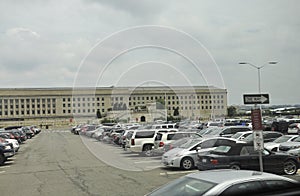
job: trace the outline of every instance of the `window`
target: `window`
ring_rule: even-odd
[[[221,194],[222,196],[237,195],[247,195],[250,191],[251,193],[252,194],[262,192],[264,189],[260,183],[261,182],[251,181],[249,182],[247,182],[236,184],[228,188]]]
[[[155,131],[139,131],[141,132],[136,132],[135,138],[137,139],[138,138],[153,138],[155,134]]]
[[[200,148],[209,148],[214,147],[216,142],[217,142],[217,139],[211,139],[209,140],[203,141],[200,146],[202,147]]]

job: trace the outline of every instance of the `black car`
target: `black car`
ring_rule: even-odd
[[[253,145],[242,143],[238,143],[233,146],[219,146],[208,155],[200,156],[197,166],[199,170],[218,169],[224,169],[228,168],[235,169],[260,170],[259,159],[259,155],[258,151],[255,151]],[[300,164],[298,156],[288,155],[290,154],[272,152],[265,149],[262,152],[263,169],[267,172],[274,173],[290,175],[296,174]]]
[[[14,156],[15,152],[13,147],[12,144],[3,142],[4,141],[0,140],[0,165],[3,165],[7,159],[13,156]]]

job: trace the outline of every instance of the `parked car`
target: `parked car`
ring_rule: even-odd
[[[196,137],[190,136],[192,137],[186,137],[173,141],[168,144],[165,144],[163,147],[163,149],[164,153],[174,148],[176,148],[183,144],[192,139],[198,139],[202,137]]]
[[[290,150],[295,149],[300,147],[300,137],[298,137],[292,141],[288,142],[281,143],[279,147],[279,151],[284,152],[286,152]]]
[[[242,140],[249,135],[253,133],[253,131],[246,131],[242,132],[238,132],[231,136],[231,138],[237,139],[238,140]]]
[[[121,137],[120,136],[120,141],[119,141],[121,144],[122,148],[126,151],[129,145],[129,143],[133,133],[133,130],[125,130],[125,131]]]
[[[97,127],[97,125],[85,125],[81,127],[80,130],[79,134],[82,135],[86,135],[87,132],[95,130]]]
[[[173,141],[183,138],[188,138],[193,137],[197,138],[195,137],[201,138],[201,135],[199,135],[195,132],[190,132],[184,131],[186,132],[174,132],[160,133],[162,132],[157,133],[157,134],[154,140],[154,145],[153,150],[155,154],[157,154],[161,155],[165,152],[166,148],[164,148],[164,146],[169,144]],[[193,135],[197,135],[197,136],[191,136]]]
[[[271,151],[275,151],[274,152],[279,150],[279,147],[281,143],[293,141],[294,140],[298,137],[300,137],[299,135],[284,135],[276,139],[272,142],[268,142],[264,144],[264,146],[267,150]]]
[[[0,138],[0,165],[3,165],[7,159],[15,155],[15,152],[12,145],[13,144],[7,143],[3,140],[5,139]]]
[[[174,148],[166,152],[162,155],[162,161],[163,165],[167,167],[171,167],[180,168],[184,170],[187,170],[195,168],[198,160],[198,155],[202,155],[208,153],[212,150],[216,148],[217,146],[226,145],[232,145],[236,143],[237,142],[241,142],[234,139],[221,137],[215,137],[217,138],[195,139],[191,139],[189,140],[185,143],[176,148]]]
[[[18,151],[20,147],[19,142],[15,139],[10,139],[8,134],[6,133],[0,133],[0,138],[4,139],[5,142],[12,144],[13,148],[14,148],[15,152],[19,152]]]
[[[200,156],[197,166],[199,170],[218,169],[238,169],[260,170],[259,157],[259,152],[254,150],[254,146],[248,143],[239,143],[229,146],[220,146],[215,149],[208,155]],[[299,156],[295,156],[283,153],[272,152],[265,149],[262,152],[262,157],[263,167],[264,171],[273,173],[289,175],[293,175],[297,173],[300,163],[298,157]]]
[[[202,136],[207,137],[230,137],[238,132],[242,132],[251,131],[251,128],[244,126],[230,126],[226,127],[220,127],[216,128]]]
[[[300,135],[300,123],[293,123],[289,125],[288,128],[287,133],[290,134],[296,134]]]
[[[30,139],[33,137],[34,137],[35,134],[34,133],[29,127],[22,127],[21,130],[25,133],[27,138]]]
[[[271,142],[280,137],[283,136],[283,133],[278,132],[274,131],[263,131],[263,141],[264,143],[269,142]],[[247,142],[248,143],[253,143],[253,134],[251,134],[249,135],[242,140],[243,141]]]
[[[154,145],[154,139],[159,129],[147,129],[145,130],[134,130],[131,139],[130,137],[130,141],[127,147],[131,149],[129,150],[133,152],[141,153],[147,156],[151,156],[153,153],[152,149]]]
[[[285,193],[292,189],[297,195],[297,190],[294,190],[299,187],[299,183],[295,180],[285,177],[273,174],[263,172],[259,172],[247,170],[211,170],[209,171],[203,171],[194,173],[181,177],[166,184],[162,186],[147,194],[149,196],[182,196],[180,195],[189,196],[201,195],[204,196],[232,196],[245,195],[249,196],[266,195],[272,195],[277,193],[275,192]]]

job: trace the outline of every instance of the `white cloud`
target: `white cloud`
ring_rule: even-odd
[[[36,32],[29,29],[20,27],[15,27],[17,28],[8,29],[6,32],[7,35],[21,40],[35,39],[39,39],[40,37],[40,35]]]
[[[228,91],[229,104],[234,103],[238,104],[242,103],[242,94],[246,92],[257,92],[257,71],[249,67],[242,67],[238,65],[238,61],[247,61],[260,66],[270,60],[275,60],[279,62],[275,67],[267,67],[262,70],[262,89],[266,92],[270,92],[271,104],[299,103],[300,94],[297,90],[300,57],[298,53],[300,49],[300,39],[298,35],[300,30],[300,14],[298,10],[300,2],[296,0],[258,0],[248,1],[240,0],[214,1],[208,0],[174,1],[144,0],[140,1],[122,0],[113,1],[107,0],[63,0],[59,2],[51,1],[0,1],[0,63],[1,87],[64,86],[72,86],[80,64],[96,43],[118,31],[135,26],[146,25],[158,25],[167,26],[184,31],[199,40],[208,50],[219,67],[226,87]],[[113,64],[114,68],[106,72],[106,76],[119,76],[115,70],[123,70],[135,64],[155,60],[170,64],[179,69],[194,83],[199,82],[199,74],[180,56],[157,50],[145,50],[134,51],[128,55],[123,55]],[[95,70],[107,62],[107,57],[113,54],[127,44],[134,44],[136,34],[122,37],[99,54],[95,53],[85,60],[89,67],[83,75],[88,76],[95,76]],[[175,40],[169,44],[171,48],[187,52],[190,56],[196,56],[200,53],[192,44],[171,34],[156,33],[150,34],[146,32],[136,37],[150,43],[154,42],[163,44],[169,40]],[[137,80],[130,80],[131,75],[143,70],[151,71],[144,65],[130,73],[126,73],[120,82],[133,83]],[[210,59],[200,54],[202,60],[208,64]],[[158,75],[168,75],[167,68]],[[146,78],[150,80],[153,73],[149,73]],[[177,79],[173,77],[166,77],[171,81]],[[106,79],[107,86],[113,82]],[[36,80],[28,79],[32,77]]]

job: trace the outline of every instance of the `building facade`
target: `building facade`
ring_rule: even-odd
[[[66,118],[87,117],[94,118],[98,115],[105,116],[110,116],[110,114],[115,114],[117,118],[122,118],[123,113],[127,113],[149,112],[148,107],[150,105],[156,104],[158,109],[163,109],[167,112],[163,115],[172,116],[179,116],[184,118],[201,119],[205,119],[215,117],[221,117],[227,115],[227,90],[209,86],[177,86],[173,87],[119,87],[85,88],[4,88],[0,89],[0,121],[11,120],[42,119],[57,118]]]

